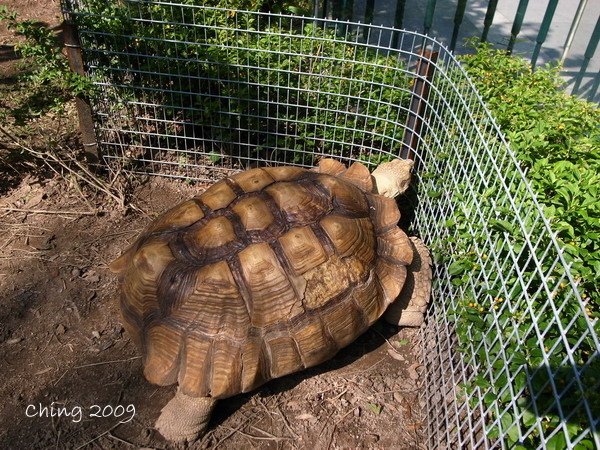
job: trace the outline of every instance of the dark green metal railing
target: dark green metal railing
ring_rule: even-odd
[[[569,73],[572,79],[572,93],[584,96],[591,100],[598,101],[600,78],[600,73],[594,74],[588,73],[588,68],[597,49],[600,38],[600,17],[587,45],[583,59],[578,67],[569,67]],[[366,24],[372,24],[376,15],[378,0],[366,0],[363,17],[356,17],[355,0],[315,0],[315,5],[322,4],[321,17],[345,20],[357,20]],[[537,67],[541,51],[545,44],[554,21],[559,0],[549,0],[541,23],[535,39],[535,43],[530,55],[532,71]],[[524,30],[531,32],[531,26],[524,20],[530,4],[529,0],[520,0],[516,9],[510,32],[505,47],[508,53],[512,53]],[[456,50],[459,44],[459,35],[466,13],[471,5],[468,0],[446,0],[445,4],[449,3],[455,7],[452,31],[448,46],[452,51]],[[559,63],[564,63],[570,50],[575,34],[580,26],[580,22],[589,0],[580,0],[572,4],[577,6],[574,19],[566,36]],[[434,23],[436,12],[441,2],[437,0],[426,0],[424,14],[420,32],[437,35]],[[493,27],[499,0],[488,0],[480,38],[482,42],[488,41],[489,34]],[[388,0],[385,6],[393,8],[393,24],[394,28],[402,29],[406,21],[407,0]],[[392,47],[398,47],[398,33],[392,37]],[[582,88],[583,79],[587,77],[593,79]]]

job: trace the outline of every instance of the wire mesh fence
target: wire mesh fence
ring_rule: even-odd
[[[450,52],[428,36],[379,26],[198,6],[167,1],[63,1],[66,16],[77,26],[87,73],[102,92],[92,104],[99,147],[105,161],[129,171],[208,181],[251,166],[285,164],[312,167],[322,156],[334,156],[346,162],[358,160],[372,166],[388,159],[413,154],[419,168],[412,199],[411,229],[429,244],[435,259],[435,281],[427,325],[421,329],[429,447],[470,448],[599,448],[600,394],[599,326],[590,299],[571,272],[572,257],[558,242],[519,165],[473,87]],[[431,77],[419,69],[423,63],[436,69]]]

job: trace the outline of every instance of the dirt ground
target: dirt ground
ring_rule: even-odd
[[[137,179],[131,198],[143,212],[123,212],[99,195],[83,194],[73,183],[19,166],[0,166],[0,260],[0,397],[0,448],[102,448],[173,448],[152,427],[160,411],[176,388],[152,386],[143,378],[140,357],[122,326],[116,300],[116,282],[106,265],[122,251],[151,219],[172,205],[198,193],[204,187],[158,177]],[[334,449],[339,448],[407,449],[424,448],[424,418],[419,396],[421,384],[416,330],[400,329],[379,323],[330,361],[318,367],[271,382],[256,391],[219,402],[206,437],[186,448]],[[61,21],[58,0],[2,2],[25,18],[40,20],[55,28]],[[0,67],[2,95],[10,95],[11,81],[19,69],[10,44],[15,41],[4,27],[0,27],[1,60]],[[66,139],[75,141],[76,118],[72,112],[60,119]],[[0,158],[15,148],[0,138]],[[40,121],[40,134],[59,119],[53,118],[48,122]]]

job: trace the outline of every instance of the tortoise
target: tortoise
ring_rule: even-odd
[[[357,161],[348,168],[338,160],[324,159],[313,170],[291,166],[253,168],[222,179],[201,194],[170,209],[148,225],[135,242],[109,266],[119,279],[121,312],[125,328],[143,355],[144,376],[153,384],[168,385],[178,382],[177,394],[163,409],[155,427],[170,441],[193,441],[204,433],[217,400],[253,390],[269,380],[316,365],[334,356],[337,351],[351,343],[381,316],[398,325],[420,325],[429,299],[431,272],[429,253],[420,240],[408,237],[397,225],[401,216],[394,197],[409,187],[413,161],[397,159],[380,165],[373,173]]]

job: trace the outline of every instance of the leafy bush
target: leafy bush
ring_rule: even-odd
[[[569,262],[573,263],[571,271],[581,284],[585,297],[589,300],[592,311],[597,315],[600,310],[600,219],[599,183],[600,179],[600,110],[597,105],[567,94],[560,89],[563,83],[560,78],[558,68],[549,66],[532,71],[528,62],[524,59],[508,56],[505,52],[492,49],[489,44],[480,44],[475,54],[462,57],[463,66],[472,79],[522,165],[525,169],[540,202],[545,206],[544,211],[568,256]]]
[[[511,161],[498,135],[481,109],[473,108],[449,128],[437,145],[438,156],[444,164],[470,168],[474,171],[467,181],[456,179],[456,170],[441,171],[437,183],[448,190],[450,209],[445,205],[446,224],[451,235],[435,249],[440,261],[445,262],[452,284],[462,298],[452,312],[461,350],[476,374],[465,387],[472,400],[482,399],[489,420],[487,428],[489,438],[501,437],[513,448],[537,448],[541,443],[541,432],[546,437],[554,433],[545,444],[550,448],[563,448],[566,442],[560,417],[568,417],[566,432],[572,441],[590,430],[589,416],[582,402],[585,397],[593,418],[600,416],[598,388],[599,361],[590,323],[598,336],[600,270],[598,181],[600,153],[600,112],[597,106],[564,94],[556,68],[547,67],[531,72],[528,62],[481,43],[474,54],[461,57],[461,61],[508,141],[518,161]],[[442,96],[433,95],[432,101],[446,122],[453,123],[452,105],[477,105],[479,101],[459,71],[453,71],[438,86]],[[536,198],[548,221],[575,282],[570,284],[563,264],[554,258],[558,252],[537,211]],[[530,195],[518,172],[519,166],[526,174],[535,198]],[[588,433],[574,448],[594,448]],[[470,152],[456,151],[464,144],[464,139],[475,140]],[[478,129],[477,135],[465,137],[465,130]],[[583,309],[574,293],[577,289],[585,303]],[[578,382],[574,382],[574,371],[578,372]],[[455,91],[457,99],[446,94]]]
[[[315,153],[346,155],[350,153],[370,161],[373,147],[392,153],[401,139],[403,119],[409,96],[409,80],[397,59],[342,40],[333,29],[322,28],[290,17],[266,17],[225,9],[200,9],[182,6],[154,3],[118,3],[87,0],[84,14],[74,14],[87,49],[86,59],[91,66],[105,68],[105,72],[97,77],[110,76],[109,85],[115,92],[104,91],[104,95],[126,100],[129,123],[117,125],[125,133],[119,140],[131,146],[166,148],[195,146],[198,153],[205,151],[199,141],[182,143],[172,139],[193,135],[228,148],[228,154],[243,158],[292,161],[311,165]],[[145,138],[139,137],[139,129],[148,131]],[[116,114],[103,114],[106,121]]]
[[[28,120],[41,115],[48,111],[61,109],[66,102],[78,95],[93,95],[94,89],[92,81],[71,71],[67,60],[61,52],[62,48],[58,41],[54,32],[38,22],[29,20],[22,21],[18,20],[17,14],[2,5],[0,9],[0,21],[5,22],[8,28],[24,39],[15,46],[19,56],[23,58],[22,65],[26,70],[19,78],[19,82],[26,87],[27,95],[20,99],[17,105],[7,110],[1,111],[3,116],[14,120],[17,125],[24,125]]]

